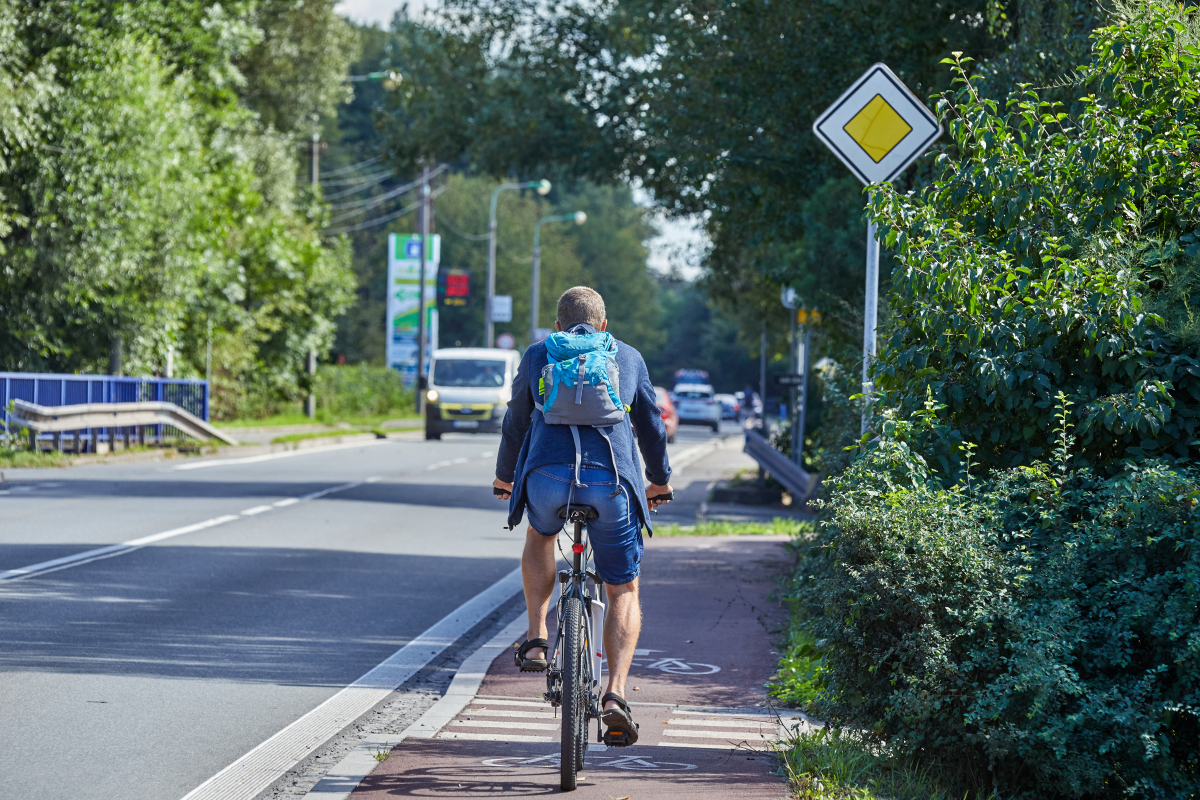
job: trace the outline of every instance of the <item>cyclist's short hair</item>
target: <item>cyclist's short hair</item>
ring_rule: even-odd
[[[593,289],[583,286],[576,286],[565,291],[559,298],[557,308],[557,321],[564,331],[585,322],[598,330],[606,318],[606,311],[604,301],[601,295]]]

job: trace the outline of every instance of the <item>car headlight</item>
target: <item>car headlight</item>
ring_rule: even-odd
[[[439,393],[435,390],[427,390],[426,396],[427,402],[433,403],[437,402],[439,398]]]

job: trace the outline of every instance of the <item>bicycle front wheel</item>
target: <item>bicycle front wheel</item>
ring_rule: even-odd
[[[587,683],[585,642],[582,603],[579,597],[569,596],[563,602],[563,683],[560,785],[563,791],[575,790],[577,783],[577,774],[582,769],[586,747],[586,719],[590,689]]]

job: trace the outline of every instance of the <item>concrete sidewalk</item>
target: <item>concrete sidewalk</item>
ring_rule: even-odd
[[[733,786],[741,798],[786,798],[789,793],[770,745],[781,735],[780,725],[805,724],[794,711],[777,718],[768,706],[764,686],[779,659],[773,646],[786,622],[786,611],[768,597],[776,589],[775,577],[790,564],[783,537],[673,537],[648,540],[642,579],[644,626],[627,694],[641,728],[639,743],[624,749],[591,744],[575,797],[610,800],[629,797],[728,797]],[[430,738],[407,738],[352,793],[354,800],[375,800],[403,796],[469,798],[558,793],[559,718],[540,697],[545,688],[543,676],[516,673],[510,648],[494,659],[474,699]],[[594,743],[597,725],[591,723],[588,734]]]

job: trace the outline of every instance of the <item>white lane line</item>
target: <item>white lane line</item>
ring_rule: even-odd
[[[247,457],[219,459],[213,459],[175,466],[174,470],[183,471],[230,465],[256,463],[304,455],[323,453],[339,450],[373,446],[387,443],[387,440],[366,440],[366,441],[287,451]]]
[[[719,749],[728,751],[737,750],[749,750],[757,752],[761,752],[766,751],[766,748],[752,746],[750,743],[742,743],[723,745],[686,742],[674,742],[660,741],[657,746],[684,748]]]
[[[521,742],[544,743],[556,741],[555,738],[513,734],[490,734],[442,731],[435,737],[439,739],[509,742]]]
[[[492,661],[502,652],[512,646],[515,637],[525,632],[526,618],[521,614],[489,641],[470,655],[462,662],[445,694],[415,722],[397,737],[393,735],[380,742],[378,737],[368,737],[346,756],[309,790],[306,797],[322,800],[346,800],[361,781],[379,765],[374,755],[383,746],[395,745],[407,738],[431,738],[466,706],[471,703]]]
[[[557,724],[547,724],[523,722],[519,724],[504,721],[490,720],[461,719],[448,722],[446,727],[467,727],[496,728],[509,730],[534,731],[540,730],[551,731],[561,729],[561,721]]]
[[[740,728],[767,730],[775,730],[779,727],[777,722],[744,721],[737,719],[727,721],[723,720],[677,719],[668,719],[668,725],[685,725],[707,727]]]
[[[122,554],[159,541],[203,530],[238,519],[242,516],[252,516],[272,510],[272,506],[260,505],[243,511],[238,515],[225,515],[187,526],[112,545],[94,549],[0,573],[0,582],[15,580],[72,566],[77,566],[101,558]],[[364,481],[348,483],[276,503],[276,507],[285,506],[304,501],[308,501],[377,481],[379,477],[372,477]]]
[[[383,700],[460,637],[521,590],[520,568],[514,570],[439,621],[411,642],[354,682],[256,747],[185,796],[184,800],[251,800],[337,734]]]
[[[0,572],[0,582],[15,580],[43,572],[96,559],[102,557],[128,551],[159,541],[217,526],[238,519],[236,515],[225,515],[187,526],[116,544],[90,550],[20,568]]]
[[[274,508],[281,508],[289,506],[300,502],[299,498],[291,497],[273,503]]]
[[[260,505],[241,511],[240,515],[244,516],[253,516],[270,511],[274,508],[270,505]]]
[[[489,706],[531,706],[541,708],[545,708],[547,704],[546,701],[528,700],[530,701],[493,698],[489,696],[480,696],[475,699]],[[517,632],[522,633],[519,629]]]
[[[669,727],[661,732],[666,736],[719,739],[734,742],[745,740],[763,741],[768,740],[774,740],[778,736],[768,736],[766,732],[724,731],[713,731],[673,730]]]
[[[474,707],[467,709],[463,713],[472,717],[478,716],[487,717],[497,717],[530,720],[540,718],[547,719],[552,718],[552,708],[546,703],[543,709],[523,711],[517,710],[498,710],[487,708],[478,708]]]

